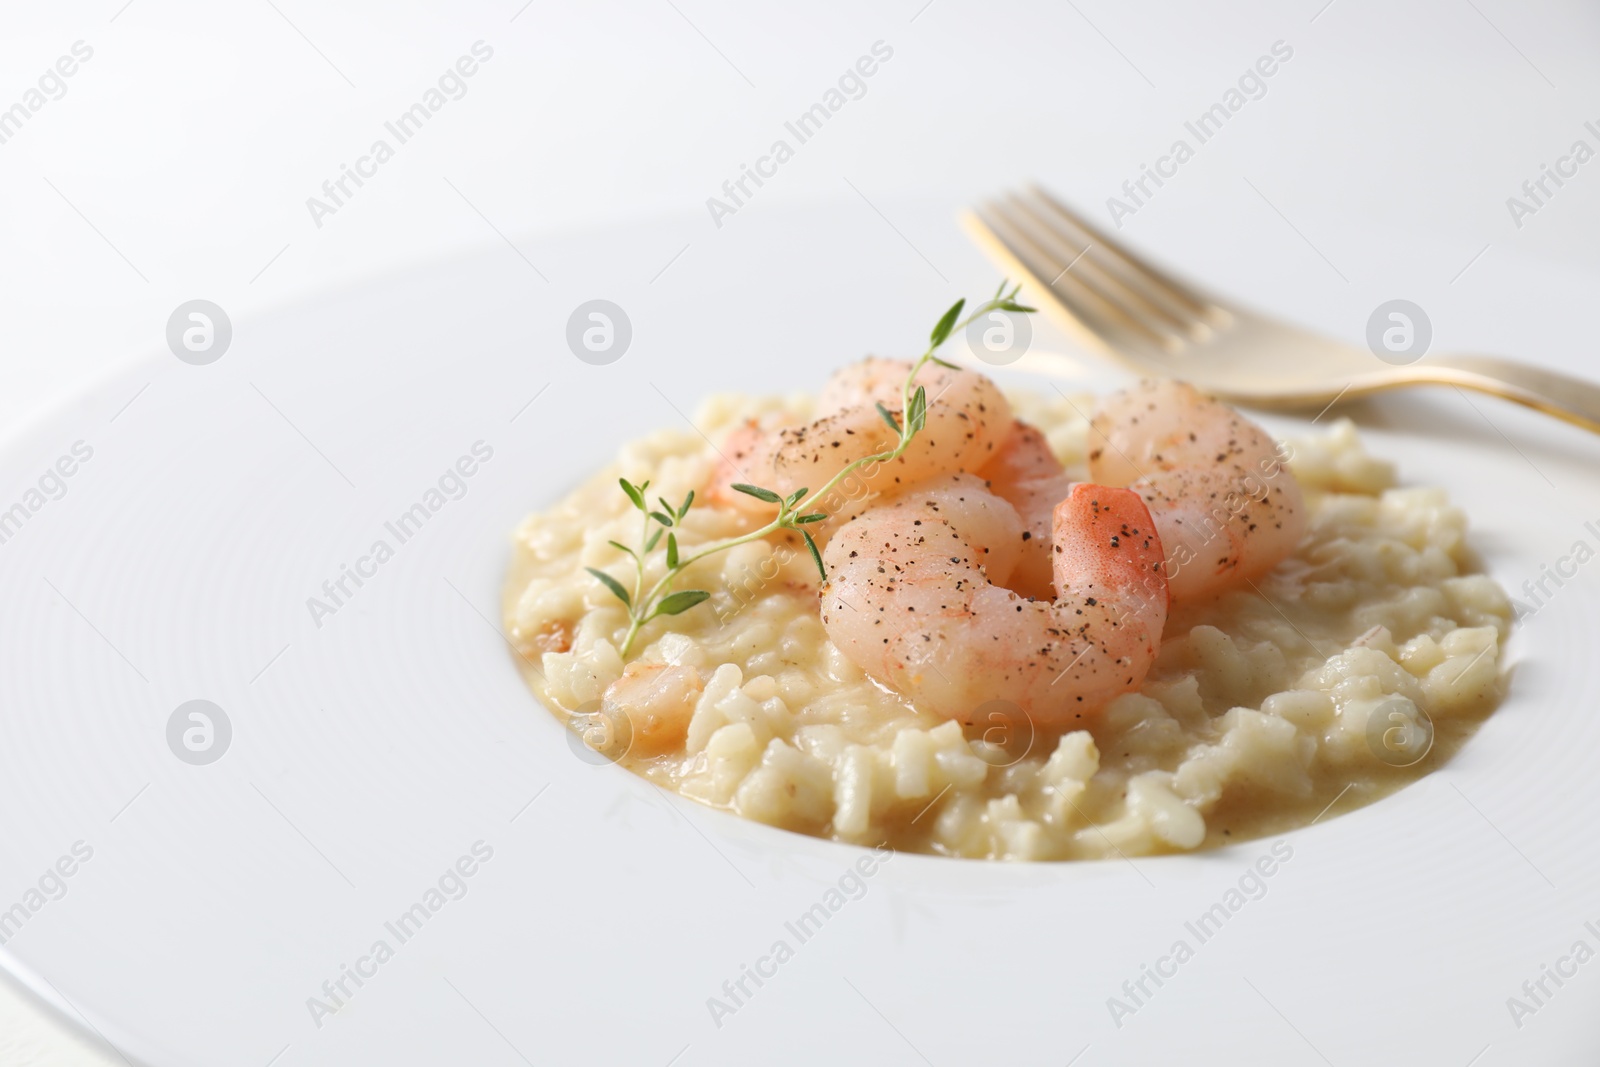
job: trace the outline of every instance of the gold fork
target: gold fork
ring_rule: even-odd
[[[1146,375],[1181,378],[1230,402],[1281,408],[1328,407],[1338,400],[1413,384],[1451,384],[1506,398],[1600,433],[1600,385],[1500,358],[1470,355],[1434,355],[1422,360],[1431,330],[1421,309],[1400,300],[1380,308],[1369,327],[1369,350],[1339,342],[1225,302],[1176,279],[1118,243],[1036,185],[986,202],[962,218],[967,231],[1009,271],[1020,272],[1048,310],[1085,344],[1104,351]]]

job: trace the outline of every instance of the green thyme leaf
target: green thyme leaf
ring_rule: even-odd
[[[584,568],[610,590],[623,604],[631,609],[632,604],[630,595],[620,582],[608,574],[593,567]]]
[[[694,491],[690,490],[687,494],[682,504],[676,514],[680,521],[686,515],[693,503],[695,495]]]
[[[919,432],[924,428],[926,420],[927,399],[925,387],[919,385],[911,399],[908,420],[909,434],[913,435]]]
[[[948,337],[959,317],[965,303],[964,298],[955,303],[938,322],[931,333],[931,347],[936,348],[943,344]]]
[[[827,575],[819,550],[809,531],[800,530],[813,559],[818,568],[822,580],[826,581]]]
[[[782,499],[774,492],[764,488],[742,483],[736,483],[731,486],[732,489],[751,496],[768,503],[778,504]]]
[[[665,530],[664,528],[658,526],[644,544],[643,551],[647,554],[654,550]]]
[[[1007,300],[999,305],[1000,309],[1005,311],[1019,313],[1032,313],[1038,310],[1035,308],[1022,305],[1010,300]]]
[[[876,405],[878,411],[884,420],[897,434],[901,432],[900,425],[891,412],[879,401]]]
[[[636,557],[634,550],[614,540],[607,541],[611,546],[628,555]]]
[[[673,571],[678,567],[679,559],[679,554],[677,542],[674,534],[669,533],[667,537],[666,559],[668,568]]]
[[[677,615],[708,599],[711,595],[708,591],[696,590],[675,592],[663,598],[655,610],[655,615]]]
[[[797,517],[793,520],[795,524],[805,524],[823,521],[828,518],[827,514],[819,512]]]
[[[808,493],[808,488],[802,488],[797,490],[783,501],[785,507],[792,508]]]
[[[653,511],[649,513],[650,517],[665,527],[671,527],[673,524],[673,519],[668,515],[658,511]]]
[[[958,365],[935,356],[931,356],[930,361],[937,364],[942,367],[953,370],[958,370],[962,369]]]
[[[636,487],[626,479],[619,479],[619,484],[634,506],[642,512],[647,510],[640,487]]]

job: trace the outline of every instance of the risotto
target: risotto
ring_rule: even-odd
[[[1285,831],[1372,802],[1423,774],[1451,754],[1494,708],[1511,605],[1495,582],[1473,571],[1463,516],[1439,489],[1398,486],[1391,465],[1367,454],[1348,420],[1284,445],[1304,497],[1306,531],[1291,555],[1268,574],[1217,596],[1173,603],[1154,664],[1139,685],[1081,724],[1057,727],[980,711],[966,724],[929,713],[866,674],[831,642],[820,618],[818,569],[803,541],[787,531],[694,563],[684,577],[710,600],[644,626],[626,663],[621,653],[630,613],[585,567],[628,579],[634,565],[613,544],[638,542],[641,513],[618,488],[619,475],[670,501],[706,490],[720,459],[709,445],[751,418],[798,424],[812,416],[811,399],[721,396],[703,405],[693,430],[665,430],[623,446],[615,465],[518,527],[504,604],[506,629],[538,698],[592,747],[666,790],[777,827],[859,844],[963,857],[1023,860],[1079,859],[1191,850]],[[1071,476],[1085,478],[1089,412],[1095,398],[1006,393],[1016,416],[1038,429]],[[683,550],[747,532],[758,524],[735,510],[695,506],[674,528]],[[625,704],[606,697],[653,665],[681,666],[668,684],[639,683]]]

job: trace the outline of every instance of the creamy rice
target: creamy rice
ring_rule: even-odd
[[[1291,466],[1305,493],[1309,528],[1298,550],[1267,578],[1203,604],[1174,606],[1158,660],[1139,691],[1115,699],[1088,730],[962,725],[927,715],[869,679],[830,643],[819,618],[816,568],[802,546],[775,540],[749,543],[697,564],[677,585],[712,591],[708,603],[647,625],[631,659],[693,667],[704,689],[653,708],[604,705],[604,693],[622,674],[627,612],[582,568],[593,565],[629,582],[632,564],[607,542],[638,543],[641,519],[617,486],[617,477],[652,481],[649,495],[675,500],[706,485],[717,459],[699,432],[665,430],[624,446],[615,465],[518,527],[505,600],[506,630],[523,658],[529,683],[545,705],[660,787],[771,825],[855,843],[976,858],[1068,859],[1188,851],[1307,825],[1337,798],[1336,813],[1367,804],[1430,770],[1456,749],[1493,708],[1500,688],[1500,649],[1512,611],[1503,590],[1473,569],[1462,516],[1439,489],[1397,487],[1391,466],[1366,454],[1347,420],[1291,444]],[[1069,472],[1085,477],[1086,412],[1094,400],[1010,393],[1017,416],[1042,429]],[[713,441],[744,417],[796,422],[810,415],[808,398],[716,397],[695,418]],[[697,504],[679,535],[687,546],[746,532],[750,519]],[[1432,750],[1395,749],[1390,738],[1414,742],[1424,736],[1408,724],[1432,721]]]

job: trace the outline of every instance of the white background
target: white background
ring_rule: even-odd
[[[893,206],[914,201],[957,209],[983,195],[1037,178],[1106,221],[1104,204],[1280,40],[1295,50],[1267,86],[1124,226],[1123,235],[1235,294],[1270,276],[1298,280],[1296,306],[1275,309],[1355,340],[1376,304],[1403,295],[1430,310],[1438,349],[1471,347],[1577,369],[1595,366],[1592,351],[1540,351],[1514,316],[1492,315],[1501,285],[1557,265],[1593,273],[1600,264],[1600,161],[1590,163],[1519,229],[1505,202],[1580,137],[1600,147],[1583,122],[1600,119],[1600,11],[1587,4],[1464,0],[1195,4],[903,2],[772,5],[696,0],[596,4],[211,2],[101,0],[67,5],[7,4],[0,27],[0,108],[14,103],[80,39],[95,54],[0,152],[0,425],[10,431],[111,366],[162,347],[166,319],[178,303],[203,296],[241,320],[304,295],[480,246],[503,247],[507,272],[525,272],[530,308],[548,300],[564,264],[541,254],[549,234],[647,222],[665,234],[658,258],[614,267],[631,285],[661,274],[692,291],[697,264],[718,260],[727,233],[753,214],[824,201],[882,231],[889,269],[924,274],[937,306],[949,273],[923,252],[950,246],[948,233],[900,232]],[[881,39],[895,51],[866,87],[719,232],[704,204]],[[316,226],[305,204],[480,39],[495,53],[449,104],[336,214]],[[63,1027],[10,992],[0,995],[0,1063],[91,1063]],[[1259,262],[1226,261],[1230,233],[1272,233],[1279,254]],[[1538,309],[1581,323],[1589,308]]]

